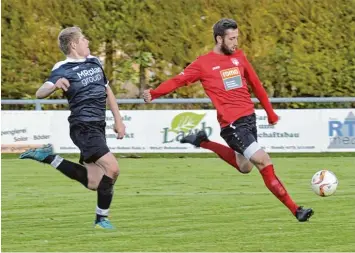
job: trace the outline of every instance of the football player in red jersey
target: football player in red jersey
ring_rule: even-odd
[[[248,88],[248,84],[265,110],[270,124],[278,123],[278,117],[273,109],[266,92],[253,68],[242,50],[238,48],[238,25],[233,19],[220,19],[213,27],[213,33],[215,41],[215,46],[212,51],[199,57],[187,67],[178,75],[162,83],[155,89],[144,90],[143,99],[148,103],[157,98],[167,94],[180,87],[200,81],[204,89],[217,111],[217,118],[221,127],[221,137],[225,140],[229,147],[220,144],[209,140],[205,132],[201,131],[196,134],[188,135],[181,140],[182,143],[189,143],[213,151],[222,159],[234,167],[242,173],[249,173],[255,165],[258,168],[266,186],[292,213],[300,222],[307,221],[313,214],[313,209],[307,209],[297,205],[291,198],[283,185],[275,174],[274,167],[269,155],[263,150],[257,141],[257,132],[255,110]]]

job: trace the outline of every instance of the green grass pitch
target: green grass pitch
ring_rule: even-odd
[[[259,172],[255,169],[248,175],[242,175],[218,158],[164,158],[120,159],[121,175],[115,187],[115,194],[110,213],[112,222],[119,229],[112,231],[95,230],[92,228],[96,203],[96,192],[88,191],[78,183],[68,179],[52,167],[28,160],[2,159],[2,251],[71,251],[108,251],[112,252],[125,251],[191,251],[217,252],[230,251],[237,252],[276,251],[355,251],[355,157],[316,157],[282,158],[273,158],[277,174],[293,198],[299,204],[314,208],[315,214],[309,223],[299,223],[291,214],[267,189],[264,185]],[[339,180],[338,190],[333,196],[325,198],[315,195],[310,189],[310,179],[314,173],[323,168],[328,168],[336,174]]]

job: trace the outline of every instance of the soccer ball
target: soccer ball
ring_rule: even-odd
[[[336,190],[338,185],[338,181],[337,178],[334,173],[328,170],[321,170],[314,174],[311,181],[311,186],[313,191],[318,195],[323,197],[330,196],[335,193]]]

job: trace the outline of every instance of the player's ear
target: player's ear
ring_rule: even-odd
[[[216,38],[217,42],[217,44],[221,45],[223,41],[223,38],[221,36],[217,36]]]
[[[76,44],[73,40],[71,43],[70,41],[70,47],[75,50],[76,48]]]

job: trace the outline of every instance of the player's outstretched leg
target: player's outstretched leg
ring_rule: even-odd
[[[308,220],[312,216],[314,212],[311,208],[306,209],[301,206],[299,206],[292,200],[284,186],[279,179],[275,174],[274,167],[268,154],[264,150],[260,149],[252,155],[251,160],[259,170],[262,177],[267,188],[287,207],[297,219],[298,221],[303,222]]]
[[[22,159],[30,159],[50,165],[58,170],[68,177],[79,182],[88,188],[88,178],[87,171],[85,167],[67,160],[53,153],[53,148],[51,144],[47,144],[39,148],[30,149],[21,154],[19,158]]]
[[[218,143],[209,140],[205,131],[202,130],[195,134],[191,134],[186,136],[179,141],[182,143],[188,143],[193,145],[197,147],[201,147],[212,151],[218,155],[222,159],[242,173],[249,173],[253,166],[250,162],[241,155],[239,155],[232,149],[228,147]]]

